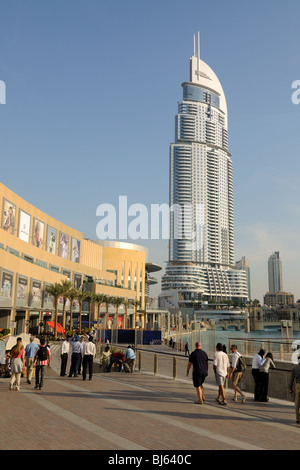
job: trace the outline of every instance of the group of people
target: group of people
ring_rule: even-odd
[[[103,369],[103,371],[109,373],[114,364],[118,367],[118,372],[124,371],[130,373],[134,372],[135,368],[136,360],[136,356],[133,348],[130,344],[123,355],[122,351],[118,351],[111,353],[109,345],[106,347],[102,354],[100,358],[100,364]]]
[[[92,380],[93,370],[93,363],[96,356],[96,347],[93,341],[93,337],[85,335],[74,335],[76,336],[66,338],[63,342],[61,348],[61,367],[60,376],[66,376],[66,369],[69,356],[71,355],[71,365],[68,377],[77,377],[81,374],[80,370],[82,364],[82,379],[85,380],[88,372],[89,380]],[[135,366],[136,356],[131,346],[129,345],[124,354],[119,351],[112,353],[108,344],[100,356],[100,365],[103,369],[104,372],[110,372],[113,364],[116,364],[119,372],[123,370],[126,372],[134,372]]]
[[[61,365],[60,376],[67,376],[66,370],[69,356],[71,356],[71,363],[69,373],[69,377],[81,375],[81,366],[82,368],[82,379],[86,381],[87,371],[89,376],[89,380],[92,380],[93,372],[93,363],[96,356],[96,347],[93,341],[93,336],[75,334],[74,336],[67,336],[61,346]]]
[[[44,338],[41,337],[40,344],[34,343],[34,337],[30,337],[30,342],[24,349],[22,338],[19,337],[15,346],[10,350],[10,372],[11,374],[9,388],[11,391],[15,385],[17,391],[20,390],[20,383],[22,374],[27,370],[27,383],[31,384],[32,377],[35,369],[35,389],[43,389],[45,369],[46,366],[51,367],[51,356],[50,349]]]
[[[266,402],[268,401],[269,369],[271,367],[275,368],[275,366],[272,353],[268,352],[267,355],[265,349],[261,349],[253,358],[252,363],[252,375],[255,383],[254,398],[255,401]]]
[[[213,369],[215,376],[216,383],[218,386],[218,395],[215,400],[221,405],[227,405],[226,392],[225,392],[227,380],[231,379],[233,391],[234,389],[233,401],[237,401],[239,394],[243,404],[246,400],[246,396],[239,387],[239,383],[243,375],[246,366],[244,359],[238,351],[236,345],[231,346],[232,359],[230,364],[229,357],[223,344],[218,343],[214,354],[213,363]],[[260,350],[259,353],[254,356],[252,364],[252,373],[255,383],[254,400],[265,402],[268,401],[268,389],[269,377],[268,373],[270,367],[275,367],[272,354],[268,353],[266,354],[264,350]],[[208,354],[203,350],[200,342],[196,342],[194,351],[190,354],[187,369],[187,377],[192,366],[193,366],[193,384],[197,392],[197,399],[194,403],[203,404],[205,400],[203,389],[203,385],[208,373]]]

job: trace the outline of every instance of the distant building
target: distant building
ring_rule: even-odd
[[[237,268],[246,272],[247,283],[248,291],[248,298],[251,299],[251,295],[250,276],[250,269],[248,260],[244,257],[242,257],[241,260],[240,260],[236,262],[236,266]]]
[[[280,257],[279,252],[275,252],[269,258],[268,263],[268,267],[269,289],[269,294],[273,294],[277,292],[281,292],[283,290],[282,275],[282,263]]]
[[[282,306],[293,305],[294,303],[294,296],[293,294],[282,291],[274,293],[267,292],[264,297],[264,305],[272,307],[278,307]]]

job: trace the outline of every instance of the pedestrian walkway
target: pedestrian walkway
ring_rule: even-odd
[[[58,345],[52,345],[51,349],[52,355],[52,368],[46,370],[44,390],[35,390],[33,382],[30,386],[23,377],[20,391],[8,391],[9,379],[0,378],[2,434],[0,448],[7,450],[81,450],[134,451],[159,450],[163,451],[228,450],[299,450],[300,427],[295,423],[294,404],[272,399],[267,403],[254,402],[252,396],[248,394],[246,403],[232,401],[232,390],[228,390],[228,404],[225,408],[216,402],[217,388],[210,380],[204,386],[206,400],[204,405],[193,404],[196,396],[191,380],[179,378],[174,380],[161,372],[156,375],[146,369],[130,374],[114,372],[107,374],[95,372],[91,381],[82,381],[82,377],[72,378],[59,376],[60,358]]]

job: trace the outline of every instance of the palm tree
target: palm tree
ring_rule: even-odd
[[[95,294],[95,300],[94,300],[97,305],[97,315],[98,323],[100,323],[100,308],[102,304],[103,302],[104,304],[105,298],[106,296],[103,294]]]
[[[124,328],[127,328],[127,314],[128,306],[130,305],[130,301],[129,303],[128,299],[125,299],[123,302],[123,303],[125,310],[124,324]]]
[[[87,299],[88,293],[85,291],[81,291],[80,288],[77,292],[76,298],[78,299],[79,303],[79,330],[81,331],[82,313],[83,302]]]
[[[63,291],[63,287],[62,285],[58,283],[54,283],[54,284],[48,287],[48,292],[53,296],[54,300],[55,315],[54,336],[55,341],[57,338],[57,333],[58,313],[58,301],[59,299],[62,295]]]
[[[136,299],[133,302],[134,308],[135,306],[134,321],[134,328],[136,328],[136,322],[137,312],[137,308],[141,305],[141,301]]]
[[[92,305],[96,300],[96,295],[90,292],[86,292],[86,299],[84,299],[88,302],[89,308],[89,313],[88,328],[90,328],[91,319],[92,311]]]
[[[112,303],[112,297],[111,297],[107,295],[105,295],[103,301],[106,305],[105,323],[105,327],[107,330],[108,326],[108,319],[109,311],[108,313],[110,303]]]
[[[137,299],[135,299],[132,303],[134,306],[134,322],[135,338],[135,351],[137,347],[137,336],[136,325],[137,309],[141,304],[141,301]]]
[[[70,326],[70,330],[72,329],[72,325],[73,307],[73,303],[74,301],[77,297],[78,291],[74,288],[73,288],[69,290],[67,295],[70,302],[70,320],[69,324]]]
[[[73,287],[72,281],[64,280],[61,282],[62,288],[63,304],[63,308],[62,325],[65,330],[66,328],[66,303],[68,299],[68,294],[69,292]]]
[[[125,299],[120,297],[113,297],[112,302],[115,305],[116,309],[116,314],[115,314],[117,322],[117,330],[118,328],[118,312],[119,306],[123,304]]]

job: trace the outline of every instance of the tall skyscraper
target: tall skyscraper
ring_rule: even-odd
[[[178,113],[175,118],[175,141],[170,146],[170,175],[169,188],[170,208],[178,208],[171,213],[170,224],[169,261],[162,279],[162,292],[160,299],[161,306],[164,300],[168,301],[169,305],[192,306],[203,300],[237,299],[244,301],[248,299],[247,277],[245,271],[237,268],[234,259],[233,177],[231,154],[228,150],[228,122],[226,98],[220,82],[213,70],[200,59],[200,36],[198,32],[198,41],[194,38],[194,53],[190,60],[190,81],[182,83],[183,99],[178,105]]]
[[[272,294],[282,291],[283,291],[282,278],[282,264],[279,252],[275,252],[269,257],[268,262],[268,267],[269,289],[269,293]]]

